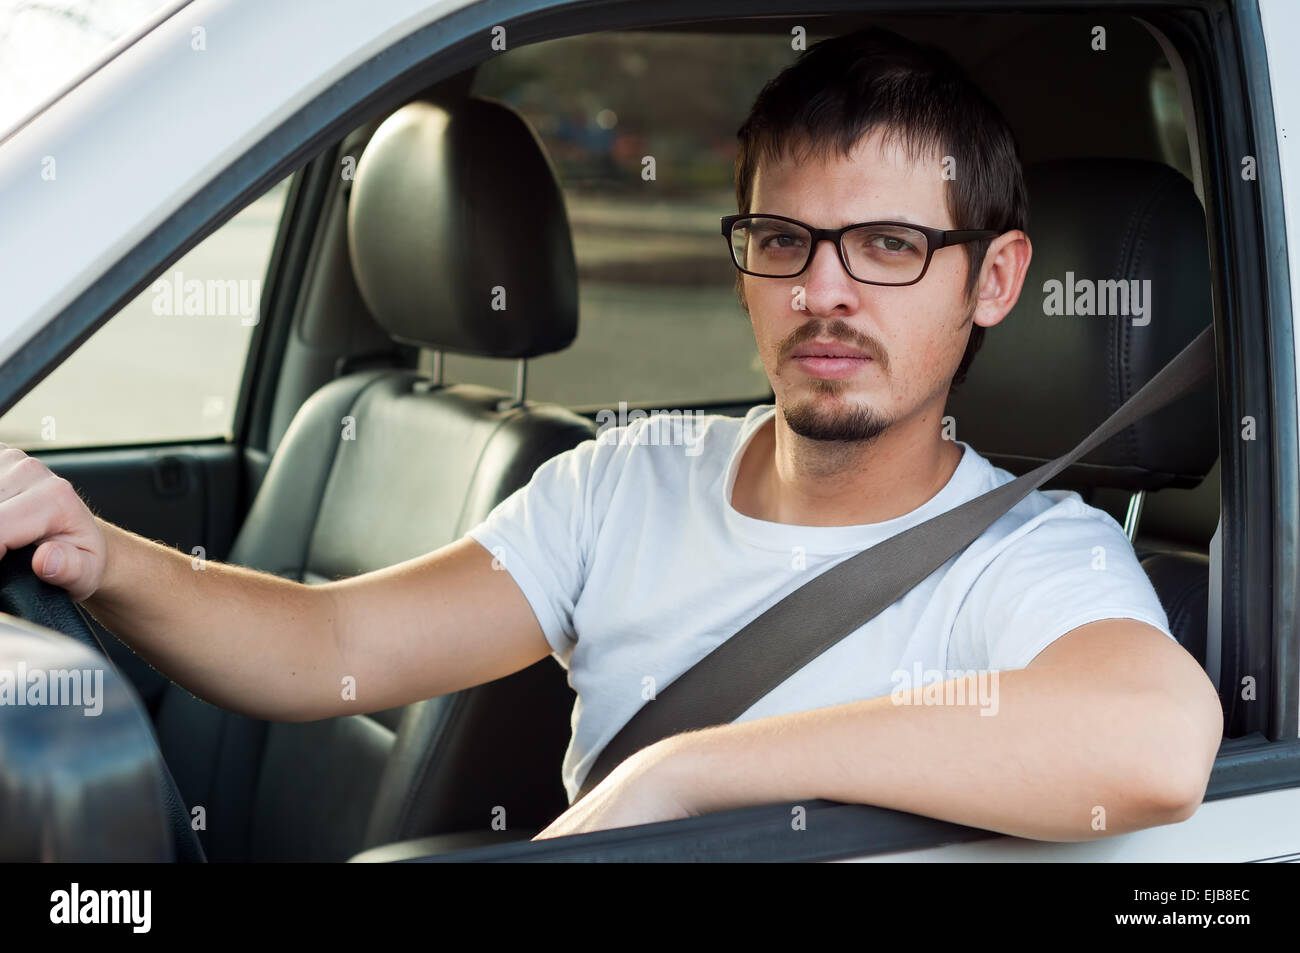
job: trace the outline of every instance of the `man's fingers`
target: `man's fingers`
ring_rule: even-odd
[[[46,541],[37,548],[33,556],[32,569],[39,576],[47,581],[57,585],[63,585],[75,579],[77,563],[74,548],[68,544],[55,541]]]
[[[7,499],[0,503],[0,543],[3,543],[6,552],[41,540],[48,536],[56,535],[60,530],[53,525],[48,507],[34,504],[31,497],[25,494]]]

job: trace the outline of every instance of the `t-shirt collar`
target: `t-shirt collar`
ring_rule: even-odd
[[[757,433],[776,412],[775,404],[763,408],[755,408],[740,428],[718,491],[727,526],[734,534],[757,546],[773,550],[827,554],[864,549],[960,504],[969,498],[979,460],[978,455],[963,441],[954,441],[964,449],[962,458],[950,479],[938,493],[910,512],[885,521],[844,526],[809,526],[774,522],[752,518],[737,511],[730,501],[741,458]]]

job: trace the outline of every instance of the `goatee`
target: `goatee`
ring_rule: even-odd
[[[869,407],[852,406],[831,410],[820,409],[815,398],[783,408],[784,418],[791,431],[799,436],[818,441],[867,443],[874,440],[890,426],[892,421],[882,416]],[[842,389],[831,382],[823,382],[821,388],[814,384],[814,389],[824,393],[836,393]]]

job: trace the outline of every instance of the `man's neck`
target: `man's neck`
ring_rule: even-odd
[[[753,437],[739,462],[731,503],[737,511],[752,518],[795,525],[834,526],[874,523],[902,516],[927,502],[948,483],[962,458],[962,447],[939,436],[936,420],[921,419],[895,425],[868,443],[812,441],[791,432],[779,408]]]

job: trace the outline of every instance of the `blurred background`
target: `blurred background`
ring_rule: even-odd
[[[742,36],[699,33],[596,33],[510,49],[487,60],[477,73],[472,93],[509,103],[531,123],[551,157],[566,202],[579,270],[580,337],[566,352],[530,361],[528,395],[573,406],[617,408],[619,401],[686,406],[766,398],[769,385],[756,356],[750,322],[734,297],[735,276],[717,220],[736,209],[733,179],[736,131],[761,86],[797,56],[783,27]],[[0,441],[26,448],[106,446],[228,437],[256,319],[228,302],[259,295],[290,183],[286,178],[226,223],[117,314],[0,420]],[[178,6],[176,0],[0,0],[0,138],[134,35]],[[513,363],[446,355],[446,378],[512,389]],[[231,289],[225,306],[213,307],[213,289]]]

